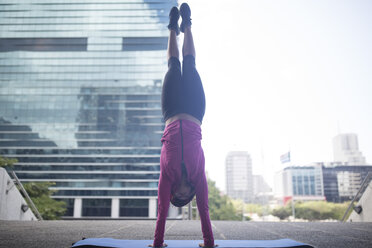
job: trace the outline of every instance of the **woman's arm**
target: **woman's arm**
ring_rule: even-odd
[[[161,247],[163,246],[164,238],[164,232],[166,220],[170,203],[171,185],[171,184],[166,175],[162,172],[161,172],[159,180],[158,191],[158,213],[155,232],[153,246],[157,247]]]
[[[209,213],[208,198],[208,187],[206,177],[204,172],[199,183],[196,188],[196,198],[197,206],[199,211],[202,229],[204,242],[204,246],[207,247],[214,247],[214,239],[211,224]]]

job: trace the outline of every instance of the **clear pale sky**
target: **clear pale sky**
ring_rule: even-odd
[[[321,161],[333,161],[332,140],[339,130],[343,133],[353,132],[357,134],[359,139],[359,147],[368,162],[372,164],[372,1],[355,0],[285,1],[246,1],[240,0],[210,1],[190,0],[189,2],[192,10],[193,30],[197,53],[197,67],[202,78],[207,100],[206,114],[203,123],[203,145],[206,157],[206,169],[209,175],[221,189],[225,190],[225,157],[230,150],[246,150],[252,155],[254,174],[262,174],[270,185],[273,185],[274,172],[282,168],[279,159],[280,155],[290,150],[292,158],[291,164],[301,165]]]

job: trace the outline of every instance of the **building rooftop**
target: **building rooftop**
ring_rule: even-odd
[[[44,221],[40,222],[32,221],[0,221],[0,247],[26,247],[30,248],[35,247],[41,248],[52,247],[56,248],[61,247],[65,248],[84,237],[88,238],[97,237],[107,237],[121,239],[137,239],[152,240],[155,226],[155,221],[151,220],[142,220],[78,221],[73,221]],[[298,222],[248,222],[226,221],[212,221],[215,239],[218,241],[222,239],[251,240],[276,239],[289,238],[301,242],[307,243],[318,248],[332,247],[345,248],[372,247],[372,223],[306,222],[308,223]],[[199,221],[185,221],[171,220],[167,222],[165,239],[173,239],[182,240],[187,239],[202,240],[201,230]]]

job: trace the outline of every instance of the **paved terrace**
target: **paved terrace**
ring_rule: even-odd
[[[27,247],[28,248],[36,247],[41,248],[60,247],[66,248],[70,246],[72,242],[78,241],[83,237],[108,237],[120,239],[152,239],[155,226],[155,221],[150,221],[119,220],[115,221],[44,221],[42,222],[0,221],[0,247],[15,248]],[[372,223],[321,223],[317,222],[309,223],[286,223],[256,222],[212,221],[215,239],[250,239],[255,240],[288,238],[307,243],[319,248],[332,247],[344,248],[372,247]],[[166,231],[166,239],[202,239],[201,230],[199,221],[185,221],[171,220],[167,222]]]

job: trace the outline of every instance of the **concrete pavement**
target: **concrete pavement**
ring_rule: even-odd
[[[79,240],[83,237],[89,238],[94,237],[107,237],[121,239],[141,239],[152,240],[155,226],[155,221],[151,220],[129,220],[105,221],[45,221],[41,222],[31,221],[0,221],[0,247],[3,248],[21,248],[25,247],[29,248],[70,247],[72,243]],[[224,221],[212,221],[215,240],[222,239],[256,240],[267,239],[275,239],[288,238],[313,245],[315,247],[323,248],[330,247],[347,248],[372,247],[372,223],[339,223],[309,222],[305,223],[271,222],[246,222]],[[181,240],[194,239],[198,240],[202,239],[201,229],[199,221],[185,221],[171,220],[167,222],[166,229],[165,239],[174,239]]]

